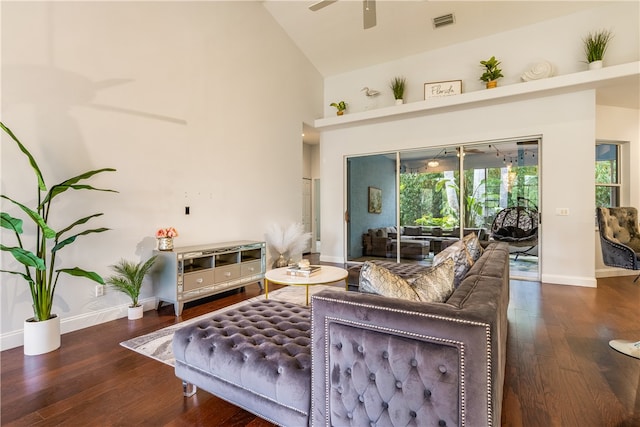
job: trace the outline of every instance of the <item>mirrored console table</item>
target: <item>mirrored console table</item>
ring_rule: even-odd
[[[234,241],[194,246],[176,247],[171,251],[153,251],[158,257],[151,275],[155,295],[158,300],[158,308],[165,302],[174,304],[176,316],[180,316],[185,303],[230,290],[242,287],[249,283],[259,282],[261,288],[266,270],[266,243],[257,241]]]

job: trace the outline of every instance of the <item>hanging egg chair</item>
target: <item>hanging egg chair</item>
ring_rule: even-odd
[[[522,249],[511,252],[516,254],[516,261],[520,254],[524,254],[535,255],[530,252],[538,245],[538,224],[539,218],[537,209],[526,206],[515,206],[506,208],[498,212],[492,224],[491,228],[490,239],[497,241],[506,242],[511,246]],[[518,202],[524,201],[527,199],[518,198]]]

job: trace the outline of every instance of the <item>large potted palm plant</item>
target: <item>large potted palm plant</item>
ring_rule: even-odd
[[[69,268],[60,268],[56,266],[58,252],[76,241],[77,237],[107,231],[108,228],[95,228],[76,231],[78,227],[103,214],[97,213],[69,222],[67,226],[56,230],[51,227],[53,201],[68,190],[90,190],[114,192],[113,190],[95,188],[89,185],[80,183],[100,173],[114,171],[116,169],[107,168],[89,171],[63,181],[47,189],[43,176],[35,159],[9,128],[0,122],[0,127],[16,144],[29,161],[37,182],[36,193],[37,198],[35,207],[30,207],[4,194],[0,196],[18,208],[33,224],[36,230],[24,232],[23,227],[23,220],[12,216],[6,212],[0,212],[0,226],[14,233],[16,246],[9,246],[5,238],[0,246],[1,250],[10,253],[18,264],[14,270],[0,270],[4,273],[21,276],[28,284],[32,300],[33,316],[24,322],[24,354],[29,355],[44,354],[60,347],[60,319],[56,314],[52,314],[52,307],[56,288],[61,273],[73,276],[86,278],[101,284],[105,284],[100,274],[77,267]],[[67,214],[74,210],[67,208]]]

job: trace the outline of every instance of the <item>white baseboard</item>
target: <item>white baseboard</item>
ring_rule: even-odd
[[[320,261],[323,262],[338,264],[344,264],[344,259],[341,257],[334,257],[330,256],[320,255]]]
[[[562,285],[588,287],[597,288],[597,282],[595,278],[587,277],[567,276],[542,274],[541,278],[541,282],[544,283]]]
[[[61,334],[72,332],[124,317],[128,316],[128,304],[121,305],[65,318],[61,318]],[[0,351],[2,351],[21,346],[23,345],[23,329],[12,331],[0,335]],[[145,311],[155,309],[157,305],[157,299],[153,297],[138,300],[143,305]]]
[[[595,273],[597,278],[611,277],[632,276],[637,276],[640,272],[636,270],[630,270],[618,268],[603,268],[601,269],[597,269]]]

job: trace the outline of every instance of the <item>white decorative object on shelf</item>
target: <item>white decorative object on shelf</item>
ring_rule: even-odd
[[[554,70],[553,66],[550,62],[546,61],[541,61],[533,66],[530,70],[525,72],[520,78],[524,81],[528,81],[537,80],[550,77],[554,75]]]

